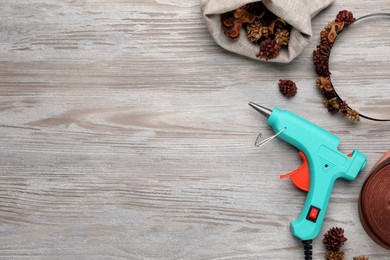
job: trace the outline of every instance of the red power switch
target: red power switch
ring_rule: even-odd
[[[306,219],[313,222],[316,222],[317,219],[320,211],[320,209],[314,206],[311,206],[307,215]]]

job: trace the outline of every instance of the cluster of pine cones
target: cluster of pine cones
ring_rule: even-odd
[[[267,60],[276,58],[279,54],[280,50],[282,46],[287,46],[289,42],[289,38],[291,27],[286,21],[276,16],[267,9],[262,2],[253,2],[240,7],[230,12],[225,13],[221,15],[222,27],[225,35],[230,39],[235,40],[239,38],[241,29],[244,28],[246,32],[249,41],[260,45],[260,49],[256,56],[257,57]]]
[[[347,240],[347,239],[344,235],[344,229],[343,229],[339,227],[333,227],[327,231],[324,235],[323,243],[326,247],[327,251],[325,258],[327,260],[344,260],[344,256],[345,256],[344,252],[340,250],[341,248]],[[368,257],[364,256],[357,256],[352,258],[354,259],[352,260],[368,260]]]
[[[317,46],[313,53],[313,63],[318,76],[316,84],[325,98],[323,103],[327,108],[330,113],[335,113],[339,112],[340,115],[348,117],[352,121],[359,121],[359,113],[348,106],[348,104],[340,98],[336,92],[330,79],[329,60],[330,53],[336,38],[341,32],[344,29],[354,22],[356,19],[354,18],[352,13],[346,10],[343,10],[338,13],[335,20],[328,24],[320,34],[320,45]]]
[[[326,260],[344,260],[344,252],[339,250],[344,244],[347,240],[347,239],[344,235],[344,229],[337,227],[333,227],[324,234],[323,244],[324,244],[327,250],[326,256]]]

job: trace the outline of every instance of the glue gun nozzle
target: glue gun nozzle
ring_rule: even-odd
[[[249,106],[250,106],[257,111],[263,115],[268,118],[271,114],[272,112],[273,111],[267,108],[252,102],[249,102]]]

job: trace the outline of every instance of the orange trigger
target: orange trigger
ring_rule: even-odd
[[[309,174],[309,169],[308,165],[307,160],[303,152],[299,152],[299,155],[303,161],[302,165],[300,167],[293,171],[289,173],[281,175],[280,176],[281,179],[288,177],[290,177],[292,181],[296,186],[302,190],[307,191],[309,190],[310,177]]]

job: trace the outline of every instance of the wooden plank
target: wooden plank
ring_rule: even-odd
[[[289,222],[297,217],[304,202],[305,194],[297,190],[286,180],[280,181],[277,175],[296,169],[301,164],[296,149],[278,139],[260,149],[252,145],[258,133],[268,136],[272,133],[266,122],[247,106],[249,100],[271,107],[276,105],[290,110],[337,134],[341,139],[340,149],[346,154],[356,147],[366,154],[369,160],[366,170],[352,183],[341,181],[336,184],[322,232],[333,226],[343,227],[349,240],[344,250],[347,258],[364,254],[373,259],[389,259],[389,253],[372,242],[361,227],[357,211],[358,194],[369,170],[382,153],[389,149],[390,129],[387,123],[365,122],[353,124],[327,113],[321,103],[321,97],[316,88],[311,54],[317,43],[319,31],[339,10],[349,9],[358,16],[373,12],[390,11],[387,1],[351,1],[336,2],[313,20],[314,36],[309,46],[292,64],[280,65],[249,60],[221,49],[211,38],[201,17],[199,1],[160,0],[156,1],[103,0],[89,1],[0,1],[0,254],[3,258],[68,259],[301,259],[303,254],[302,244],[289,233]],[[389,115],[390,89],[382,83],[388,81],[389,62],[363,63],[356,51],[334,48],[333,72],[343,86],[339,90],[352,97],[351,102],[381,116]],[[276,88],[279,78],[293,79],[298,85],[298,95],[290,100],[282,97]],[[325,251],[320,237],[314,241],[314,259],[323,258]],[[378,47],[366,37],[358,45],[375,53]],[[376,71],[375,77],[371,78],[369,73],[362,76],[362,71]],[[355,62],[359,66],[339,66],[344,61],[350,64]]]

